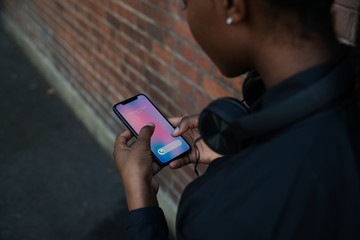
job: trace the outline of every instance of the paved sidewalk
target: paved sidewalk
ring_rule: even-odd
[[[0,240],[29,240],[33,239],[66,240],[98,240],[124,239],[123,219],[127,211],[123,192],[119,176],[116,172],[111,157],[103,151],[88,132],[19,51],[12,41],[5,33],[0,22],[0,152]]]

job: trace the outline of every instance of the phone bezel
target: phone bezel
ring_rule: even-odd
[[[136,132],[128,122],[121,114],[117,109],[116,107],[119,105],[125,105],[136,100],[140,96],[144,96],[150,103],[166,121],[175,129],[174,127],[169,121],[156,106],[145,94],[139,94],[132,97],[118,103],[113,106],[113,110],[116,115],[118,116],[121,121],[133,134],[137,139],[138,135]],[[181,136],[180,136],[183,141],[188,145],[189,149],[181,154],[170,160],[165,163],[161,162],[153,151],[151,151],[154,158],[157,162],[159,165],[164,166],[168,165],[171,162],[183,156],[189,152],[191,151],[191,145]]]

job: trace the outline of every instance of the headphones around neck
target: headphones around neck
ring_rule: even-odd
[[[350,81],[341,81],[349,76],[344,76],[344,70],[349,64],[349,58],[345,58],[325,76],[307,88],[291,98],[278,104],[255,113],[251,113],[243,103],[233,98],[220,98],[210,103],[200,114],[198,127],[202,138],[209,147],[216,152],[222,155],[231,155],[239,152],[246,147],[246,143],[250,140],[286,127],[298,121],[319,110],[339,97],[350,87]],[[251,72],[244,81],[243,90],[244,100],[250,105],[265,92],[265,87],[259,74],[255,72]]]

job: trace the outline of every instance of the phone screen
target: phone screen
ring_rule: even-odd
[[[155,129],[151,139],[151,149],[160,164],[164,165],[175,159],[190,150],[189,144],[181,137],[172,137],[171,134],[174,129],[170,123],[165,118],[150,101],[145,95],[138,95],[136,96],[117,104],[113,108],[115,112],[128,128],[132,131],[135,136],[138,136],[140,129],[151,122],[155,125]]]

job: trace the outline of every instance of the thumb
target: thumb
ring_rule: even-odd
[[[149,123],[141,129],[139,135],[138,134],[138,139],[137,141],[143,142],[150,143],[151,137],[153,134],[155,127],[156,126],[152,123]],[[151,145],[149,144],[148,144],[149,146]]]

